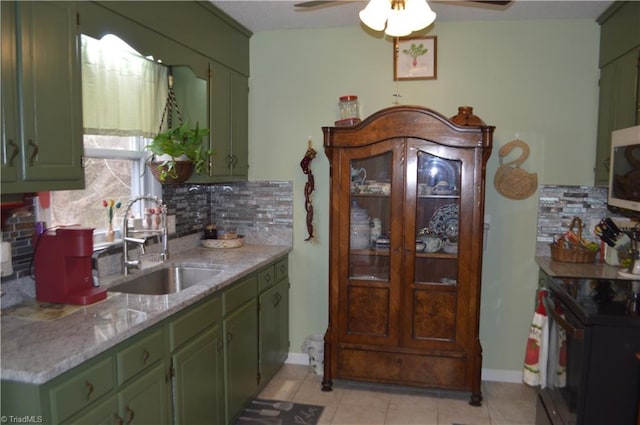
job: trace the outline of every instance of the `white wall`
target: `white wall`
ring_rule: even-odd
[[[363,118],[378,110],[392,105],[394,91],[400,90],[402,103],[427,106],[448,116],[456,115],[458,105],[470,105],[487,124],[495,125],[494,149],[487,168],[486,213],[492,217],[484,260],[481,318],[481,339],[484,350],[484,369],[519,371],[524,357],[524,348],[533,312],[534,291],[537,285],[537,269],[534,259],[538,193],[523,201],[508,200],[497,193],[493,185],[493,177],[499,165],[497,149],[518,136],[531,147],[531,156],[522,168],[538,174],[539,184],[592,184],[597,120],[599,27],[594,21],[558,21],[484,22],[435,24],[426,35],[438,36],[438,80],[393,82],[392,42],[357,27],[278,31],[255,33],[251,40],[250,116],[250,180],[292,180],[294,184],[294,249],[290,257],[291,295],[291,352],[301,352],[300,346],[307,335],[325,331],[327,322],[328,274],[328,162],[322,148],[322,126],[330,126],[337,119],[339,95],[354,94],[359,96]],[[303,189],[306,179],[299,164],[306,150],[309,136],[319,154],[312,164],[316,187],[313,197],[317,241],[307,243]]]

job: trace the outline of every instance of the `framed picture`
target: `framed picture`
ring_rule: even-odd
[[[414,37],[396,38],[394,44],[394,81],[405,80],[429,80],[437,78],[437,36],[423,36],[421,37]]]

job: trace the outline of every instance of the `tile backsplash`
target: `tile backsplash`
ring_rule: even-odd
[[[238,182],[208,185],[196,185],[192,184],[163,186],[163,200],[167,204],[168,214],[176,216],[176,237],[184,237],[202,232],[205,225],[214,222],[237,226],[239,233],[245,235],[245,244],[289,245],[293,243],[293,182],[273,181],[258,181],[256,182]],[[13,274],[1,278],[3,283],[29,276],[33,249],[31,238],[35,228],[34,209],[34,199],[28,198],[25,206],[16,211],[3,222],[2,240],[12,243],[12,257]]]
[[[600,241],[593,233],[593,228],[603,217],[614,216],[607,210],[607,200],[608,188],[601,186],[574,186],[552,185],[541,185],[539,192],[538,217],[537,225],[536,256],[550,256],[549,244],[553,242],[554,238],[568,231],[571,222],[574,216],[580,217],[583,222],[583,237],[589,240]]]

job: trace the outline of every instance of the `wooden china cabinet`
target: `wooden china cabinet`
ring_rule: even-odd
[[[325,151],[330,161],[330,236],[329,323],[325,338],[323,391],[331,391],[334,379],[357,380],[471,392],[471,405],[480,405],[482,349],[479,339],[479,320],[483,239],[485,168],[492,146],[493,126],[459,126],[439,113],[424,107],[398,106],[381,110],[354,127],[323,127]]]

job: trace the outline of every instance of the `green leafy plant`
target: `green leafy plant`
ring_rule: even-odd
[[[418,44],[412,43],[410,49],[402,49],[402,53],[412,57],[412,66],[415,67],[417,66],[417,59],[418,57],[426,54],[429,49],[425,48],[423,43]]]
[[[177,178],[176,163],[184,157],[193,162],[195,172],[199,174],[205,171],[208,157],[214,153],[211,149],[206,149],[203,145],[203,138],[209,134],[209,129],[204,128],[200,129],[197,122],[195,127],[191,127],[189,123],[184,123],[181,126],[170,128],[158,134],[148,146],[144,147],[155,155],[168,155],[172,158],[165,160],[158,166],[161,170],[160,179],[163,183],[168,177]]]

